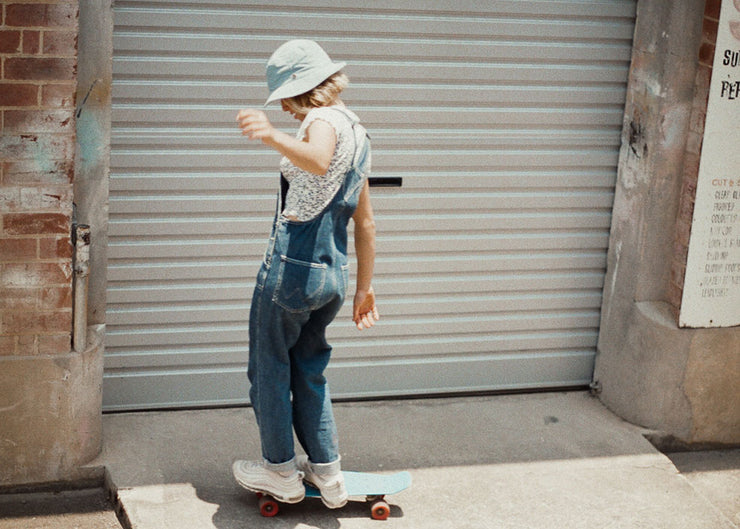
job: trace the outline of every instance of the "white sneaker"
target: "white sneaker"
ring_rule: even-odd
[[[304,480],[320,491],[322,502],[329,508],[334,509],[342,507],[348,502],[348,494],[345,485],[343,474],[338,469],[338,465],[334,464],[324,465],[311,463],[306,456],[297,456],[296,461],[297,467],[304,475]],[[337,470],[332,469],[329,473],[322,473],[321,470],[328,470],[328,466],[337,467]]]
[[[254,492],[268,494],[277,500],[284,503],[297,503],[303,500],[305,495],[305,488],[303,484],[303,473],[296,469],[283,472],[278,472],[268,469],[264,461],[259,462],[238,460],[232,466],[233,474],[237,482],[246,489]]]

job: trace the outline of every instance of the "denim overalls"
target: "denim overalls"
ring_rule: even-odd
[[[305,222],[293,221],[282,216],[284,197],[279,193],[275,219],[265,258],[258,274],[251,307],[249,326],[250,344],[249,363],[250,397],[260,431],[263,458],[277,471],[290,468],[294,455],[293,429],[312,463],[332,463],[339,460],[337,433],[332,411],[328,385],[323,373],[329,362],[331,349],[325,338],[325,331],[343,304],[349,278],[347,251],[347,225],[356,208],[370,162],[370,142],[364,128],[354,117],[335,107],[351,121],[355,140],[354,161],[340,188],[330,203],[317,217]]]

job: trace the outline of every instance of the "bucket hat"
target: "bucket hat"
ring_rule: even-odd
[[[287,42],[280,46],[272,55],[268,61],[266,69],[267,84],[270,94],[266,101],[265,106],[274,101],[299,95],[309,91],[346,66],[345,62],[333,62],[320,45],[312,40],[296,39]]]

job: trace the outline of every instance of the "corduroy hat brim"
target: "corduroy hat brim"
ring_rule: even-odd
[[[299,39],[287,42],[278,48],[268,60],[266,72],[268,88],[271,92],[265,102],[265,106],[274,101],[299,95],[308,92],[339,71],[346,66],[346,62],[333,62],[325,51],[314,41]]]

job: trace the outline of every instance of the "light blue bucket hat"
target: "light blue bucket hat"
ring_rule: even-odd
[[[333,62],[321,46],[312,40],[296,39],[287,42],[280,46],[272,55],[268,61],[266,69],[267,84],[270,94],[266,101],[265,106],[274,101],[299,95],[309,91],[346,66],[345,62]]]

